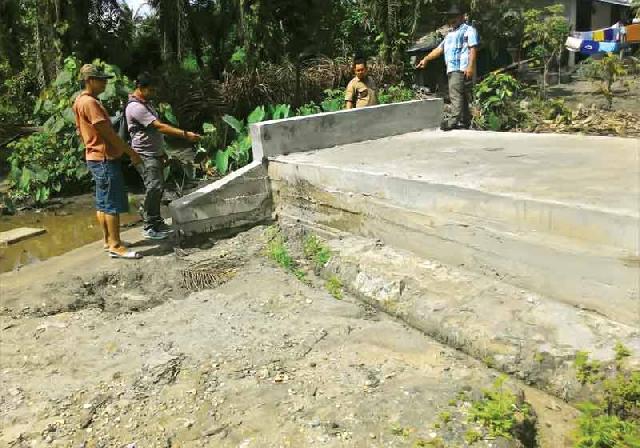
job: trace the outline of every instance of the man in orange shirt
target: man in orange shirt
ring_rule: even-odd
[[[77,129],[84,143],[86,160],[96,184],[96,200],[97,218],[103,231],[105,244],[112,258],[138,259],[142,257],[139,253],[127,250],[120,238],[120,213],[128,212],[128,201],[121,166],[121,156],[126,153],[136,166],[142,162],[140,156],[131,149],[117,134],[112,127],[109,115],[97,98],[105,89],[108,81],[112,76],[100,71],[97,67],[91,64],[86,64],[81,68],[80,76],[84,84],[84,90],[76,99],[73,106]]]

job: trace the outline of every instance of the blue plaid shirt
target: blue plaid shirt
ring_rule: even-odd
[[[477,30],[473,27],[464,23],[456,29],[448,33],[444,40],[439,47],[444,49],[445,60],[447,67],[447,73],[459,71],[464,71],[468,68],[469,64],[470,48],[475,47],[479,45],[479,38]]]

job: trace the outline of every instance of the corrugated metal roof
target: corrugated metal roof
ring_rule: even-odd
[[[601,2],[619,5],[626,6],[631,6],[631,0],[595,0]]]

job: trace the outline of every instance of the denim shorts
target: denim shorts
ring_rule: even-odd
[[[103,161],[87,161],[88,168],[92,175],[96,186],[96,210],[112,215],[123,213],[127,213],[129,210],[128,197],[125,184],[120,160],[107,160]]]

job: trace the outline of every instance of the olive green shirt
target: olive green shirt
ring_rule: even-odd
[[[377,97],[377,87],[374,81],[371,77],[367,77],[364,81],[359,80],[356,76],[349,83],[346,89],[345,96],[345,101],[352,102],[355,108],[359,108],[371,106],[378,104]]]

